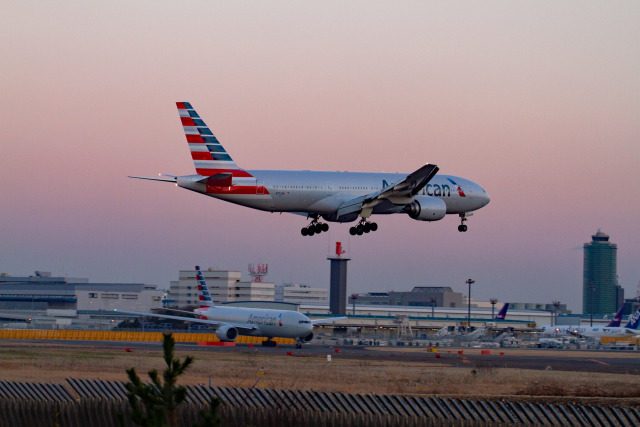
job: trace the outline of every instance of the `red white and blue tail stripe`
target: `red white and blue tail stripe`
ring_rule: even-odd
[[[212,299],[205,281],[199,266],[195,266],[197,283],[198,283],[198,296],[200,303],[200,308],[206,308],[214,306]]]
[[[200,117],[190,103],[186,102],[176,102],[179,114],[197,173],[203,176],[211,176],[223,173],[230,173],[234,177],[251,177],[252,175],[240,168],[232,159],[209,128]]]

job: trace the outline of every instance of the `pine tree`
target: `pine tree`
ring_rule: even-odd
[[[157,370],[152,370],[147,373],[152,383],[143,383],[133,367],[125,371],[130,382],[125,385],[128,391],[127,395],[131,411],[131,419],[135,424],[146,427],[158,426],[174,427],[178,425],[177,412],[177,407],[185,401],[187,394],[186,387],[177,385],[177,380],[193,362],[193,358],[189,355],[182,361],[174,356],[175,341],[171,333],[163,333],[163,342],[164,358],[167,368],[163,371],[162,380]]]

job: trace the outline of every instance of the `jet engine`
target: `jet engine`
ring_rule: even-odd
[[[425,196],[423,197],[416,197],[413,202],[405,206],[404,210],[412,219],[424,221],[436,221],[445,217],[446,213],[446,205],[443,200],[435,197]]]
[[[231,342],[236,340],[238,336],[238,332],[237,329],[231,326],[222,326],[217,328],[215,332],[216,336],[222,341],[227,342]]]
[[[301,339],[305,342],[309,342],[313,339],[314,335],[312,331],[311,333],[310,333]]]

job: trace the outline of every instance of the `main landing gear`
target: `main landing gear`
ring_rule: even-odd
[[[373,222],[368,222],[363,218],[357,226],[351,227],[349,231],[351,235],[362,235],[363,233],[367,233],[377,231],[378,227],[377,223]]]
[[[262,346],[267,347],[276,347],[277,345],[277,343],[276,342],[272,340],[272,337],[268,337],[268,339],[264,341],[262,341]]]
[[[466,232],[468,228],[467,225],[464,224],[464,222],[468,220],[467,216],[471,216],[471,214],[467,215],[467,213],[460,213],[459,215],[461,220],[461,223],[458,227],[458,231],[461,232]]]
[[[302,236],[312,236],[315,234],[319,234],[323,232],[327,232],[329,229],[329,225],[325,223],[320,223],[316,217],[308,227],[302,228],[301,231]]]

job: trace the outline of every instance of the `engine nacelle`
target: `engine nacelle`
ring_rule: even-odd
[[[238,330],[231,326],[222,326],[216,329],[215,333],[218,338],[219,339],[224,342],[231,342],[236,340],[238,336]]]
[[[310,333],[301,339],[305,342],[309,342],[313,339],[314,335],[312,331],[311,333]]]
[[[412,219],[424,221],[436,221],[445,217],[446,213],[446,204],[442,199],[434,197],[427,196],[425,197],[416,197],[413,202],[405,206],[404,210]]]

